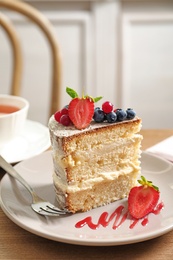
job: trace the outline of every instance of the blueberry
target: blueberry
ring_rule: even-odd
[[[106,113],[106,118],[109,123],[112,123],[116,122],[117,118],[117,116],[115,112],[111,112],[107,114]]]
[[[126,111],[127,115],[127,119],[133,119],[136,115],[135,111],[131,108],[128,108]]]
[[[95,107],[94,112],[98,110],[102,110],[101,109],[100,107]]]
[[[96,107],[94,111],[94,116],[93,117],[94,121],[98,123],[103,122],[105,118],[105,114],[104,114],[103,110],[98,107]]]
[[[117,120],[119,121],[122,121],[126,119],[127,115],[126,111],[125,111],[122,109],[117,109],[116,112],[117,116]]]

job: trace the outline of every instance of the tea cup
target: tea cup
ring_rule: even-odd
[[[4,146],[15,138],[19,135],[20,135],[23,130],[25,122],[27,118],[29,106],[29,102],[24,98],[17,96],[12,95],[0,94],[0,151],[2,150]]]

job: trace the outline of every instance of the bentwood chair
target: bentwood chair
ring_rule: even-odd
[[[60,99],[61,77],[61,62],[60,51],[58,43],[52,26],[48,19],[39,11],[30,5],[26,3],[16,0],[0,0],[0,10],[8,10],[17,12],[25,16],[31,20],[44,34],[47,38],[51,50],[52,72],[52,78],[51,95],[50,110],[49,115],[53,114],[59,108],[60,104]],[[0,12],[0,27],[2,27],[6,33],[10,42],[12,47],[13,57],[13,65],[11,85],[11,94],[20,96],[21,92],[21,86],[22,70],[23,58],[21,50],[20,41],[15,29],[13,25],[8,18],[4,13]]]

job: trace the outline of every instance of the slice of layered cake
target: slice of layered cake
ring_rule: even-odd
[[[99,206],[105,205],[114,201],[127,197],[131,188],[136,185],[137,178],[140,172],[140,149],[142,137],[138,132],[141,130],[141,119],[137,117],[132,109],[125,110],[119,109],[114,109],[113,105],[109,102],[104,102],[102,108],[94,108],[94,99],[87,96],[80,98],[73,94],[72,99],[69,105],[51,117],[49,121],[49,127],[52,146],[52,152],[54,167],[53,179],[58,203],[60,208],[66,208],[74,213],[78,211],[86,211]],[[67,89],[68,92],[73,90]]]

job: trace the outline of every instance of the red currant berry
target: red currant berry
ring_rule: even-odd
[[[102,109],[104,112],[105,113],[109,113],[113,111],[113,104],[111,102],[107,101],[102,104]]]
[[[57,111],[54,115],[55,120],[60,123],[60,119],[62,115],[61,112],[62,111]]]
[[[71,121],[68,115],[66,114],[64,115],[62,115],[60,119],[60,123],[65,126],[67,126],[71,125]]]
[[[68,109],[69,108],[65,107],[61,110],[61,115],[69,114],[68,113]]]

